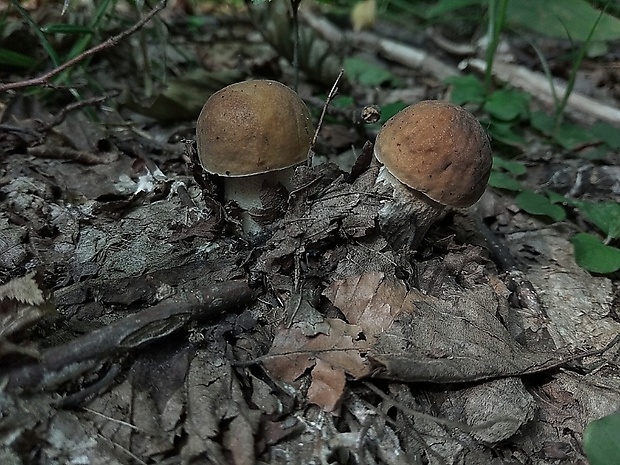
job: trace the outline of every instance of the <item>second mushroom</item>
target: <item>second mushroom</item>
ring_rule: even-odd
[[[382,165],[377,180],[376,187],[378,191],[389,196],[379,213],[379,226],[395,247],[417,247],[433,222],[439,217],[446,206],[461,208],[468,207],[475,203],[485,191],[492,164],[491,148],[487,134],[479,122],[472,114],[461,107],[443,101],[427,100],[407,107],[386,122],[377,136],[374,152],[376,158]]]

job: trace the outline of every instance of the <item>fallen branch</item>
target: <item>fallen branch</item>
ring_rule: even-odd
[[[69,68],[89,57],[101,51],[115,46],[122,40],[138,31],[160,11],[166,6],[167,0],[162,0],[146,15],[138,22],[128,29],[83,52],[70,60],[55,68],[35,78],[2,84],[0,82],[0,92],[27,87],[36,86],[43,86],[48,84],[48,80]]]
[[[72,103],[67,105],[56,114],[51,121],[44,124],[39,129],[40,132],[45,132],[52,128],[61,124],[69,113],[78,109],[88,106],[100,104],[110,99],[118,96],[121,92],[115,91],[105,95],[91,98]]]
[[[193,320],[213,319],[226,310],[244,307],[254,296],[246,280],[234,280],[216,284],[209,288],[186,293],[180,297],[168,299],[140,312],[126,317],[75,339],[69,342],[43,351],[38,362],[21,365],[5,372],[2,377],[7,389],[11,390],[24,389],[43,389],[74,379],[86,371],[94,367],[107,356],[124,352],[164,337],[180,329]]]
[[[343,32],[328,20],[315,14],[310,9],[300,11],[300,15],[310,27],[331,44],[334,49],[338,50],[343,48],[344,44],[351,44],[363,49],[374,51],[385,58],[409,67],[422,69],[437,78],[442,80],[448,77],[460,74],[458,69],[443,62],[425,51],[406,44],[383,38],[375,34],[367,32]]]
[[[554,106],[552,88],[548,80],[542,73],[538,73],[517,65],[497,61],[493,63],[492,73],[495,78],[501,81],[506,82],[534,96],[546,104]],[[595,99],[574,92],[569,96],[567,109],[572,110],[599,120],[605,121],[616,126],[620,125],[620,110]],[[486,71],[486,61],[479,59],[468,59],[463,62],[464,66],[469,67],[481,73]],[[566,92],[567,84],[554,79],[553,86],[557,94],[562,95]]]

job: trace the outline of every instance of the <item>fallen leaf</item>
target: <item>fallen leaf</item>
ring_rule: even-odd
[[[324,294],[363,332],[371,346],[367,356],[374,364],[373,376],[409,382],[433,382],[437,383],[466,382],[535,373],[561,365],[563,355],[559,353],[530,351],[515,340],[496,316],[499,298],[488,285],[477,285],[467,289],[455,288],[439,297],[424,294],[415,288],[407,291],[402,281],[387,277],[381,273],[370,273],[334,282]]]
[[[35,278],[34,272],[23,277],[15,278],[0,287],[0,336],[5,337],[21,329],[32,325],[46,315],[51,315],[55,314],[55,306],[51,294],[40,287]]]
[[[394,281],[386,280],[384,273],[373,272],[333,282],[324,292],[325,296],[338,308],[342,311],[349,323],[361,326],[369,342],[374,342],[377,336],[388,330],[402,310],[407,293],[405,285],[400,281]]]
[[[338,408],[343,395],[346,382],[346,376],[343,368],[336,368],[318,358],[311,374],[312,381],[307,393],[308,401],[322,407],[326,412],[335,412]]]
[[[364,356],[369,346],[368,341],[363,336],[360,326],[350,325],[339,319],[325,319],[329,329],[327,334],[319,333],[310,337],[304,335],[300,326],[294,325],[289,328],[281,328],[275,337],[271,348],[264,363],[265,367],[276,377],[287,382],[294,382],[307,370],[315,365],[318,358],[336,368],[340,368],[353,377],[358,378],[368,374],[369,365]]]

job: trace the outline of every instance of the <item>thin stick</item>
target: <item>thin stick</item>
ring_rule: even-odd
[[[314,150],[323,121],[330,103],[334,99],[338,92],[338,84],[344,73],[344,69],[341,69],[327,97],[320,116],[311,144],[309,151],[308,166],[312,166],[312,162]]]
[[[112,98],[117,97],[120,93],[119,91],[115,91],[106,95],[91,98],[69,104],[60,110],[51,121],[43,125],[39,130],[40,132],[44,132],[62,123],[65,119],[68,113],[81,108],[102,103]]]
[[[130,28],[81,53],[72,59],[53,69],[35,78],[8,83],[0,84],[0,92],[32,86],[47,85],[50,78],[55,76],[67,69],[89,57],[99,52],[117,45],[122,40],[138,31],[160,11],[165,7],[167,0],[162,0],[144,17]]]

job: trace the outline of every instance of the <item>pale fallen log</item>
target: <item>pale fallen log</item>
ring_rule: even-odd
[[[460,74],[459,70],[455,67],[445,63],[423,50],[392,40],[383,38],[370,32],[344,32],[328,20],[307,9],[301,9],[300,15],[310,27],[337,49],[341,49],[344,44],[348,44],[374,52],[388,59],[408,67],[421,69],[441,80]]]
[[[404,43],[382,38],[370,32],[344,32],[328,20],[308,9],[302,9],[299,14],[311,28],[338,49],[347,44],[373,51],[386,58],[405,66],[422,69],[439,79],[443,79],[461,74],[458,68],[449,65],[434,57],[425,51]],[[548,80],[542,73],[538,73],[521,66],[499,61],[493,63],[493,76],[497,79],[529,93],[547,105],[553,107],[554,103],[552,89]],[[620,110],[595,99],[573,91],[568,100],[567,112],[576,118],[603,121],[620,127]],[[478,73],[484,73],[486,69],[486,61],[476,58],[471,58],[461,62],[459,69],[471,68]],[[553,83],[558,98],[562,98],[568,86],[563,82],[554,78]]]
[[[514,64],[496,61],[493,65],[492,72],[494,78],[507,83],[532,95],[546,104],[553,106],[554,104],[552,87],[545,75]],[[604,121],[614,125],[620,126],[620,110],[595,99],[573,92],[568,99],[567,111],[572,115],[576,112],[594,119]],[[486,62],[481,59],[473,58],[462,61],[463,68],[471,68],[482,74],[486,71]],[[557,97],[561,99],[566,91],[568,85],[554,78],[553,83]]]

